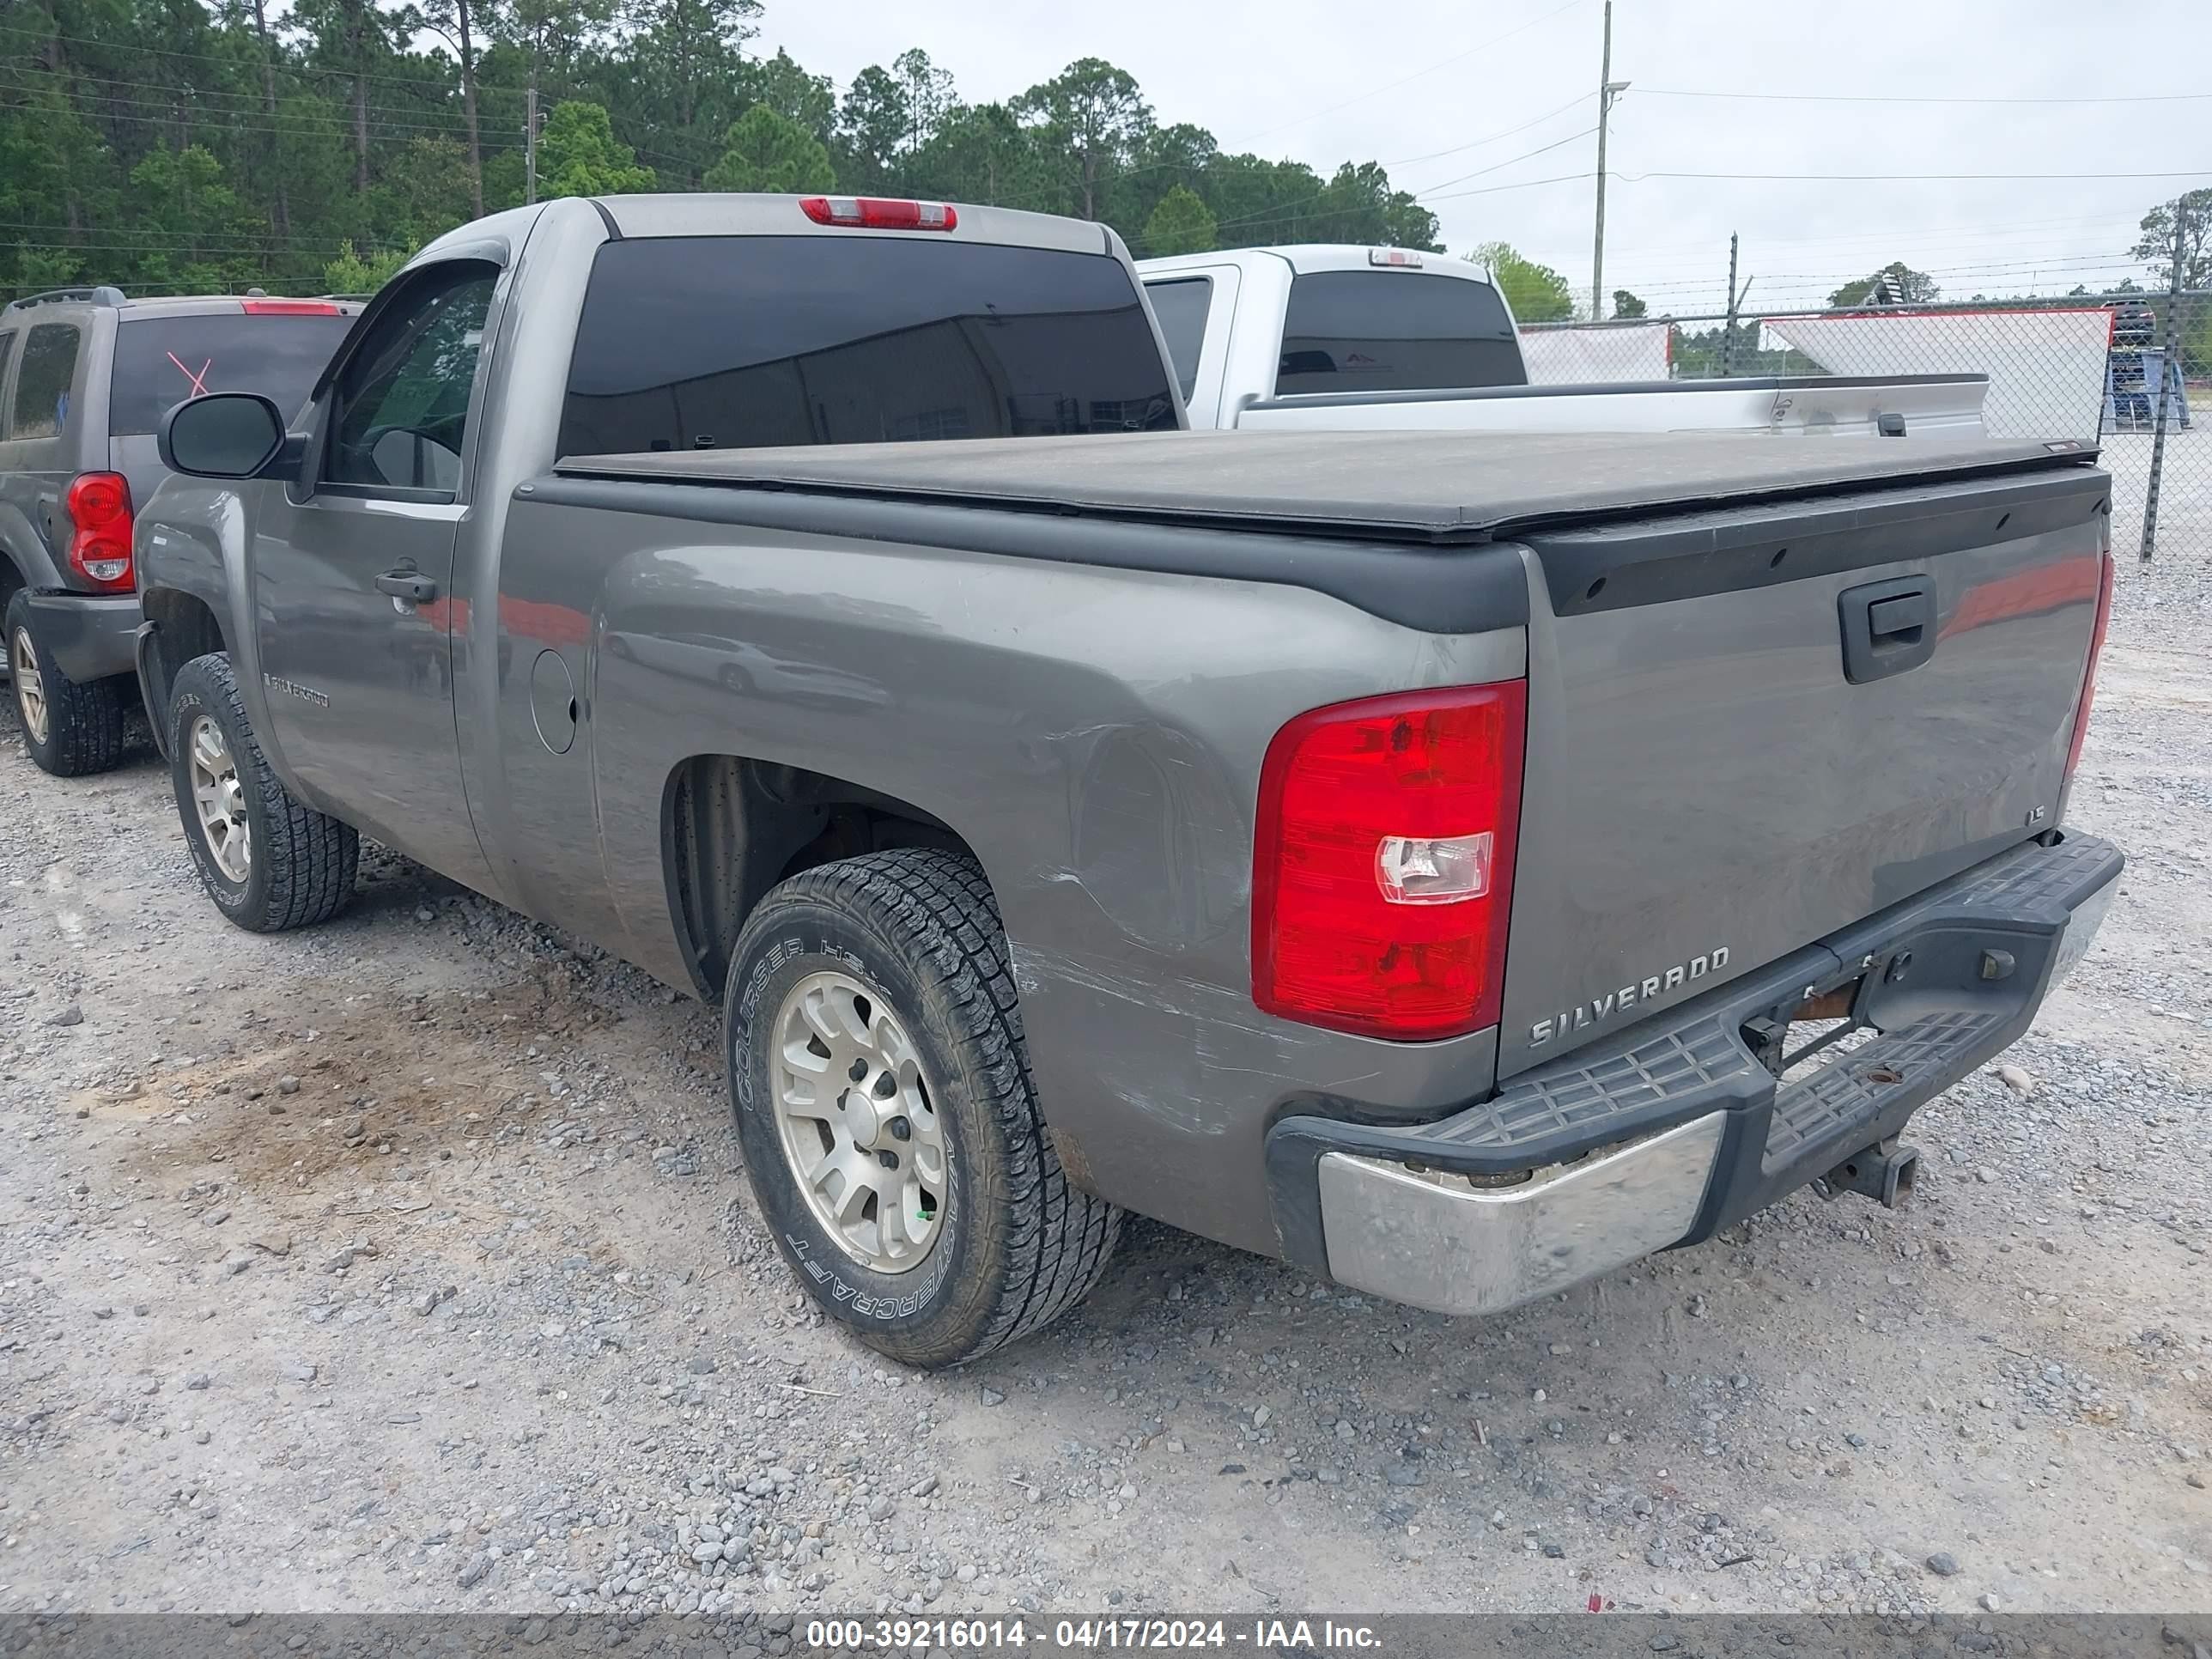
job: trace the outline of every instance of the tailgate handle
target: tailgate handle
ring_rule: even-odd
[[[1838,598],[1844,673],[1850,684],[1866,684],[1915,668],[1932,658],[1937,636],[1934,583],[1924,575],[1894,579],[1846,590]]]
[[[1927,624],[1931,607],[1925,592],[1874,601],[1868,608],[1871,637],[1879,644],[1887,642],[1917,643],[1917,630]]]

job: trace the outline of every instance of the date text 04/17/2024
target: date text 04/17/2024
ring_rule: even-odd
[[[1243,1627],[1222,1619],[1121,1617],[1069,1619],[1033,1624],[1019,1618],[823,1620],[809,1621],[803,1632],[809,1650],[946,1650],[951,1651],[1039,1648],[1058,1650],[1214,1649],[1241,1647],[1261,1652],[1326,1650],[1375,1651],[1382,1646],[1380,1634],[1370,1625],[1328,1620],[1255,1620]]]

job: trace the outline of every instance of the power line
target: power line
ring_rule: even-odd
[[[1432,193],[1450,185],[1499,171],[1592,135],[1598,130],[1594,126],[1519,155],[1412,192],[1418,197]]]
[[[337,257],[336,252],[323,255],[305,250],[288,250],[282,255],[273,255],[268,249],[237,247],[212,244],[194,247],[176,246],[140,250],[129,244],[19,242],[11,246],[33,251],[110,255],[142,252],[178,257],[191,260],[206,258],[234,258],[255,261],[258,265],[274,265],[278,258],[292,258],[299,270],[319,269]]]
[[[1910,255],[1912,260],[1948,258],[1984,267],[1994,260],[2011,258],[2023,245],[2022,238],[2006,237],[1995,246],[1953,241],[1918,242],[1876,232],[1852,239],[1841,248],[1802,248],[1760,242],[1763,257],[1781,249],[1784,257],[1804,264],[1857,263],[1869,256],[1859,250],[1879,249],[1893,258]],[[2044,262],[2057,258],[2136,262],[2133,252],[2108,246],[2085,246],[2077,243],[2056,246],[2042,243]],[[1719,256],[1709,244],[1705,258],[1654,257],[1639,248],[1639,268],[1646,271],[1708,270],[1715,266]]]
[[[221,248],[226,252],[276,258],[295,253],[319,261],[334,255],[337,240],[352,240],[357,252],[398,252],[396,245],[372,243],[362,238],[332,239],[330,255],[319,251],[317,246],[294,236],[263,235],[249,229],[229,229],[213,233],[225,239],[220,242],[200,240],[195,233],[155,229],[125,233],[82,230],[64,224],[0,223],[0,244],[44,248],[66,247],[107,251],[118,250],[162,253]],[[25,233],[51,240],[31,242],[18,240]]]
[[[1951,228],[1933,226],[1903,231],[1883,229],[1831,234],[1808,237],[1787,236],[1761,237],[1761,247],[1809,247],[1873,240],[1905,242],[1923,241],[1931,235],[1945,241],[1990,237],[2009,238],[2020,231],[2066,229],[2093,227],[2135,234],[2138,228],[2130,217],[2106,214],[2084,217],[2051,219]],[[1710,239],[1640,244],[1646,252],[1710,251],[1714,243]]]
[[[1270,204],[1267,209],[1215,222],[1217,230],[1242,224],[1255,223],[1277,217],[1306,204],[1328,195],[1334,186],[1332,183],[1304,196]],[[1591,129],[1531,151],[1526,152],[1455,179],[1443,181],[1434,189],[1510,167],[1583,137],[1587,137]],[[1457,196],[1486,193],[1478,189],[1435,199],[1455,199]],[[1426,191],[1407,191],[1416,201],[1424,199]],[[1539,180],[1533,183],[1557,182],[1553,180]]]
[[[1588,173],[1575,173],[1543,179],[1522,181],[1451,192],[1447,195],[1420,198],[1429,202],[1457,199],[1565,182],[1587,181],[1590,176]]]
[[[1540,125],[1588,100],[1592,94],[1584,93],[1543,115],[1482,139],[1419,155],[1395,159],[1377,163],[1386,167],[1409,165],[1483,146]]]
[[[169,100],[180,100],[208,114],[285,115],[281,105],[289,94],[279,93],[280,109],[269,112],[264,94],[258,92],[224,92],[195,87],[122,80],[84,71],[81,77],[97,90],[64,84],[51,87],[74,101],[90,100],[112,104],[155,105]],[[436,99],[408,105],[370,104],[364,106],[371,116],[436,117],[445,100],[459,99],[459,89],[437,89]],[[15,85],[26,91],[48,90],[47,83],[64,79],[48,73],[0,64],[0,70],[17,76]],[[332,100],[333,112],[350,115],[353,106],[349,99],[341,104]],[[465,115],[456,107],[448,116],[456,127],[465,126]],[[213,99],[232,100],[236,110],[204,101]],[[140,93],[110,92],[104,88],[127,87],[140,89]],[[143,118],[161,119],[158,112]],[[288,77],[297,73],[287,68]]]
[[[2091,255],[2077,258],[2061,254],[1998,262],[1982,262],[1916,267],[1922,274],[1935,276],[1994,276],[2021,270],[2102,268],[2119,269],[2140,265],[2142,261]],[[1761,282],[1823,281],[1862,274],[1858,264],[1818,270],[1759,274]],[[1662,288],[1699,285],[1699,278],[1661,281],[1654,285]]]
[[[132,88],[167,95],[181,95],[197,99],[222,98],[252,105],[256,112],[265,107],[265,94],[260,90],[228,91],[186,84],[134,81],[113,76],[89,67],[73,64],[58,71],[15,64],[1,66],[32,84],[80,79],[106,88]],[[404,84],[442,99],[459,97],[459,87],[447,88],[433,82],[401,82]],[[256,65],[249,63],[234,65],[244,71],[263,67],[281,70],[289,78],[307,73],[290,64]],[[372,105],[371,109],[398,109],[401,106]]]
[[[1648,88],[1638,86],[1638,96],[1764,101],[1995,106],[2093,105],[2122,103],[2154,103],[2212,100],[2212,93],[2144,94],[2091,94],[2061,96],[1968,96],[1900,94],[1836,94]]]
[[[1613,173],[1609,176],[1623,182],[1637,183],[1656,179],[1675,179],[1810,182],[1897,181],[2055,181],[2202,178],[2212,175],[2212,167],[2175,171],[2105,172],[2067,173],[1778,173],[1661,171],[1636,173]]]
[[[265,66],[311,74],[319,73],[349,81],[357,78],[368,82],[413,88],[424,84],[419,79],[341,68],[316,71],[290,61],[252,55],[197,52],[115,42],[0,22],[0,34],[17,34],[40,42],[54,41],[91,47],[101,52],[121,56],[154,56],[219,64],[236,70],[257,71]],[[94,74],[88,67],[71,63],[71,70]],[[278,52],[289,50],[285,42],[271,42]]]
[[[2016,286],[2025,281],[2034,284],[2081,283],[2135,276],[2141,267],[2082,266],[2056,262],[2042,266],[2006,273],[1927,271],[1922,274],[1940,278],[1946,289]],[[1778,279],[1771,287],[1775,295],[1825,296],[1840,288],[1865,287],[1870,274],[1856,269],[1816,276],[1796,276]],[[1632,276],[1620,283],[1648,298],[1718,293],[1723,286],[1717,277],[1703,283],[1652,283]]]
[[[246,132],[293,137],[337,137],[350,142],[349,121],[329,125],[252,122],[236,118],[234,112],[220,110],[195,111],[202,125],[218,126],[225,133]],[[376,131],[459,138],[465,137],[465,126],[401,120],[382,116],[371,116],[370,125]],[[154,125],[166,124],[171,118],[169,111],[144,112],[135,109],[112,113]],[[339,112],[349,117],[349,109]]]
[[[160,88],[171,95],[167,100],[73,87],[54,88],[73,104],[107,106],[110,118],[125,118],[155,124],[168,120],[180,109],[223,124],[226,130],[310,136],[342,128],[354,112],[350,101],[331,100],[332,125],[328,126],[283,109],[270,113],[255,94],[252,107],[202,106],[198,100],[207,94],[189,88]],[[441,119],[434,106],[426,104],[404,108],[395,106],[366,106],[374,125],[388,130],[428,131],[465,135],[465,118],[458,112]],[[0,86],[11,90],[43,91],[48,88],[19,79]],[[25,72],[13,66],[0,64],[0,72],[21,76]]]

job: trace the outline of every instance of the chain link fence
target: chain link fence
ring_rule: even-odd
[[[1522,330],[1533,380],[1543,382],[1824,374],[1892,376],[1976,372],[1990,377],[1983,417],[1992,436],[2094,442],[2114,479],[2114,549],[2122,555],[2212,557],[2212,291],[2072,295],[2063,299],[1892,307],[1860,310],[1624,320],[1596,325],[1534,325]]]

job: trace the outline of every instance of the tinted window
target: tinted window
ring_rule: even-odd
[[[1164,367],[1141,303],[1125,267],[1104,256],[856,234],[823,236],[633,239],[602,246],[595,260],[574,352],[559,449],[569,454],[1171,428],[1176,422]]]
[[[325,460],[324,477],[333,483],[453,492],[458,485],[470,395],[497,270],[473,262],[459,262],[420,272],[376,322],[339,377],[337,387],[337,428]]]
[[[1501,301],[1487,283],[1381,270],[1297,276],[1291,283],[1276,390],[1279,394],[1452,388],[1526,384],[1527,377],[1516,334]]]
[[[58,436],[67,424],[71,388],[78,355],[81,331],[73,325],[39,324],[26,331],[9,435],[16,440]]]
[[[3,392],[6,385],[8,369],[18,336],[13,331],[0,333],[0,392]],[[6,408],[0,406],[0,440],[3,440],[9,435]]]
[[[114,435],[153,434],[168,409],[188,398],[217,391],[246,391],[269,397],[289,419],[303,406],[317,378],[351,325],[345,316],[230,315],[128,318],[118,327],[110,396],[110,431]]]
[[[1204,276],[1147,283],[1146,293],[1156,316],[1186,402],[1193,396],[1213,284],[1211,279]]]

